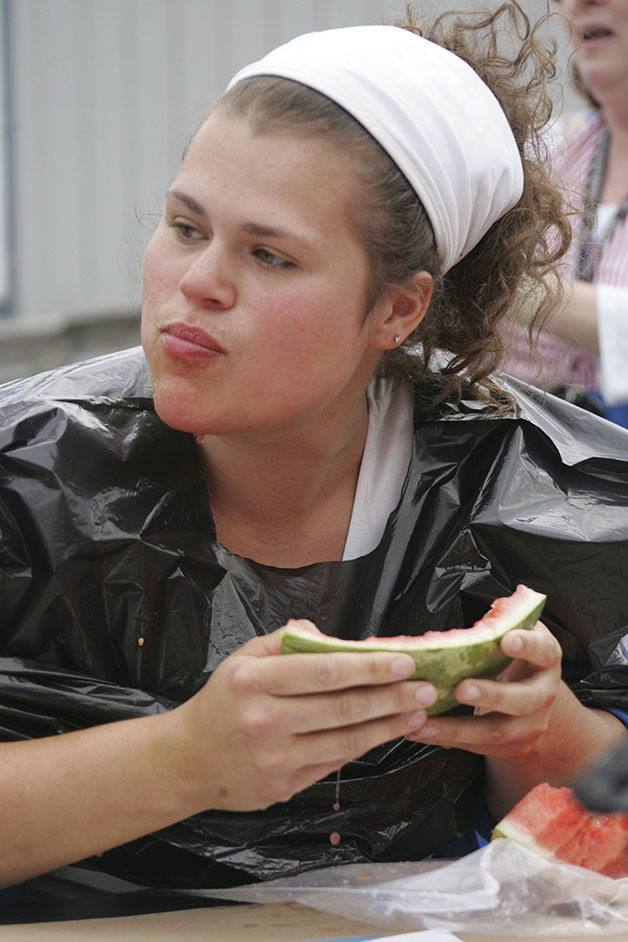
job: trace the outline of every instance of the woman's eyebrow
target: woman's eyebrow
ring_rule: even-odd
[[[193,212],[200,217],[207,218],[207,214],[201,205],[192,197],[179,190],[171,189],[166,194],[166,198],[173,197],[183,203]]]
[[[296,241],[305,243],[304,239],[299,237],[295,232],[278,227],[273,227],[252,222],[248,222],[241,225],[241,230],[247,234],[259,237],[289,238]]]
[[[300,236],[295,232],[284,228],[265,225],[251,221],[243,223],[240,228],[244,233],[258,237],[283,238],[288,238],[295,242],[302,244],[305,247],[310,247],[310,242],[304,237]],[[180,190],[172,189],[166,193],[166,198],[175,198],[184,204],[196,215],[206,220],[208,218],[205,210],[194,198]]]

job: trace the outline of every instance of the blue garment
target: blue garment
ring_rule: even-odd
[[[624,724],[628,729],[628,711],[623,711],[617,708],[608,707],[607,710],[617,716]]]
[[[606,406],[604,410],[604,417],[610,421],[624,428],[628,428],[628,403],[624,404],[611,406]]]
[[[22,883],[0,890],[0,906],[5,905],[23,903],[28,903],[33,901],[34,897],[31,887],[31,881],[27,881]]]
[[[479,849],[487,844],[491,838],[491,833],[496,823],[489,810],[488,806],[483,798],[475,818],[470,826],[460,837],[441,848],[433,857],[437,859],[459,858]]]
[[[623,428],[628,428],[628,403],[613,405],[607,405],[598,387],[592,387],[587,389],[585,398],[592,407],[592,411],[596,412],[609,421]],[[576,404],[583,405],[588,409],[588,404],[576,400]]]

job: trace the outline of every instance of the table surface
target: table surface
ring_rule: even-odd
[[[372,925],[325,914],[308,908],[289,904],[271,904],[263,906],[255,905],[226,906],[113,918],[1,926],[0,933],[1,942],[56,942],[79,939],[92,942],[154,942],[225,942],[307,942],[318,940],[383,935],[385,931]],[[515,942],[524,938],[500,934],[484,935],[456,932],[457,936],[465,942]],[[608,936],[608,942],[628,942],[628,934],[618,936]],[[536,935],[533,942],[556,942],[556,938],[543,937]],[[592,937],[580,936],[583,940]]]

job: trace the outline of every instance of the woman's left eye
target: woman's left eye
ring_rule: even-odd
[[[178,236],[185,241],[195,241],[203,237],[201,232],[195,227],[188,223],[176,221],[172,224],[172,228],[176,231]]]
[[[284,269],[294,267],[294,263],[273,252],[270,250],[263,247],[256,247],[253,252],[253,253],[266,267]]]

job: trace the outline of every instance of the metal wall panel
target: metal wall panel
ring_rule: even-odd
[[[395,0],[9,0],[12,53],[13,124],[12,145],[16,226],[13,234],[17,273],[14,317],[24,319],[86,315],[139,303],[141,256],[165,190],[176,168],[180,152],[208,104],[236,69],[301,31],[358,23],[388,21],[404,4]],[[442,0],[421,3],[422,10],[440,10],[448,5]],[[528,0],[531,13],[545,9],[545,0]]]
[[[8,31],[8,9],[6,0],[0,0],[0,315],[6,313],[13,305],[13,247],[12,243],[13,215],[13,205],[11,187],[12,172],[11,157],[9,146],[11,134],[11,87],[10,83],[11,61]]]

